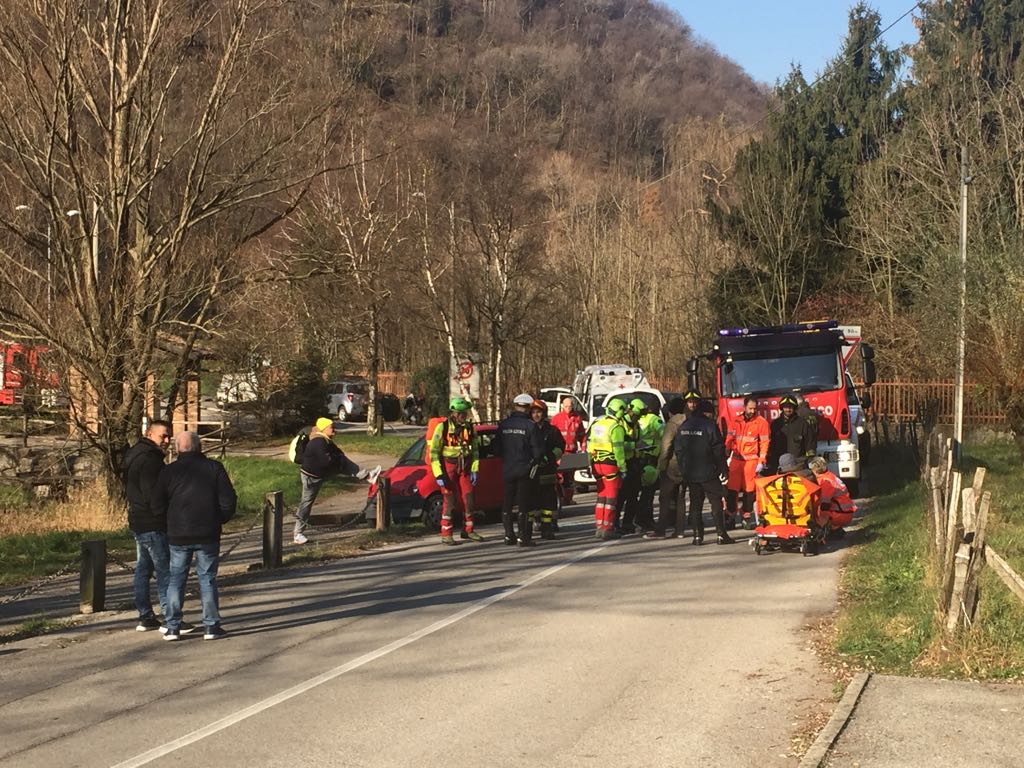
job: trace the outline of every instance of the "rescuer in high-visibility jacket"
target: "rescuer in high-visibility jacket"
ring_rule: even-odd
[[[653,502],[658,476],[658,459],[661,449],[661,441],[664,425],[660,417],[649,410],[646,403],[641,398],[635,398],[628,403],[635,422],[636,438],[635,461],[629,472],[636,472],[637,495],[629,498],[626,509],[626,517],[623,523],[623,533],[632,533],[634,521],[644,531],[654,530],[655,525],[653,515]]]
[[[857,508],[844,482],[830,470],[824,458],[817,456],[809,461],[809,468],[814,474],[814,480],[821,488],[819,524],[827,529],[834,535],[843,535],[845,526],[851,523]]]
[[[468,400],[460,397],[450,400],[450,417],[435,427],[430,439],[430,453],[432,474],[441,490],[443,498],[443,508],[441,520],[441,540],[443,544],[454,544],[452,519],[454,513],[461,511],[464,523],[462,538],[480,542],[484,538],[474,531],[472,512],[473,508],[473,489],[476,484],[479,468],[479,438],[468,416],[472,406]]]
[[[729,473],[727,487],[727,511],[732,520],[736,520],[738,495],[742,492],[742,516],[745,527],[750,528],[757,527],[754,516],[755,478],[765,469],[770,438],[770,426],[767,420],[757,413],[757,401],[755,397],[749,396],[744,399],[743,412],[739,418],[733,422],[725,441],[726,450],[729,456]]]
[[[559,495],[558,488],[558,462],[564,452],[565,442],[559,429],[553,426],[547,418],[547,405],[544,401],[536,399],[531,408],[531,417],[542,434],[544,443],[544,455],[538,470],[538,495],[536,512],[540,519],[541,539],[555,539],[554,525],[557,515]]]
[[[596,537],[604,539],[618,538],[619,534],[614,529],[616,510],[624,476],[627,470],[625,413],[627,404],[618,399],[611,401],[605,414],[591,424],[588,434],[587,445],[593,475],[595,479],[597,495],[595,510]]]

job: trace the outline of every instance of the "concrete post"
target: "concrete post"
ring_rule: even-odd
[[[266,493],[263,509],[263,567],[266,569],[282,567],[283,508],[283,494],[280,490]]]
[[[105,540],[82,542],[80,553],[80,613],[89,614],[104,610],[105,602],[105,586],[107,550]]]

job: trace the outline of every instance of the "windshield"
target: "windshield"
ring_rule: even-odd
[[[623,399],[628,403],[637,398],[641,399],[647,406],[650,411],[656,414],[661,414],[662,403],[656,394],[651,392],[628,392],[623,395]],[[593,406],[593,416],[595,419],[604,415],[605,411],[602,397],[602,401],[595,400]]]
[[[833,351],[808,352],[803,349],[790,354],[778,353],[778,356],[753,359],[735,358],[730,371],[724,365],[722,369],[722,395],[726,397],[738,397],[748,395],[761,396],[780,393],[802,393],[819,392],[838,389],[840,372],[837,352]]]

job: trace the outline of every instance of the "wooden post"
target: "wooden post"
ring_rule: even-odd
[[[376,530],[380,531],[387,530],[390,526],[391,522],[390,503],[390,480],[387,476],[380,475],[377,480],[376,513]]]
[[[266,494],[263,509],[263,568],[268,569],[282,567],[283,506],[283,493],[279,491],[273,491]]]
[[[989,564],[1004,583],[1019,600],[1024,601],[1024,581],[1009,565],[1006,561],[993,550],[988,549],[986,553],[986,559]]]
[[[958,534],[959,498],[951,502],[948,514],[944,555],[942,561],[940,606],[943,614],[949,609],[951,596],[955,578],[956,557],[959,550],[960,540]],[[968,503],[968,496],[970,493],[970,503],[973,504],[973,489],[964,489],[963,494],[964,504]],[[959,495],[959,481],[955,479],[954,483]]]
[[[964,592],[963,605],[966,624],[972,624],[975,619],[978,601],[978,580],[985,561],[985,541],[988,517],[991,501],[991,492],[984,492],[978,509],[977,520],[977,525],[971,541],[972,549],[972,555]]]
[[[80,613],[89,614],[104,610],[105,602],[106,550],[106,540],[82,541],[80,552]]]
[[[954,564],[952,570],[952,583],[950,589],[950,595],[945,620],[945,631],[948,636],[954,634],[959,624],[959,620],[964,603],[964,596],[971,555],[971,546],[965,542],[960,544],[954,559]]]

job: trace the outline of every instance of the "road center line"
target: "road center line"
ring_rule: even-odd
[[[611,541],[584,551],[559,564],[541,571],[515,586],[480,600],[446,618],[433,623],[404,637],[329,670],[174,740],[117,764],[112,768],[137,768],[210,736],[332,680],[456,623],[586,558],[599,552],[615,542]]]

